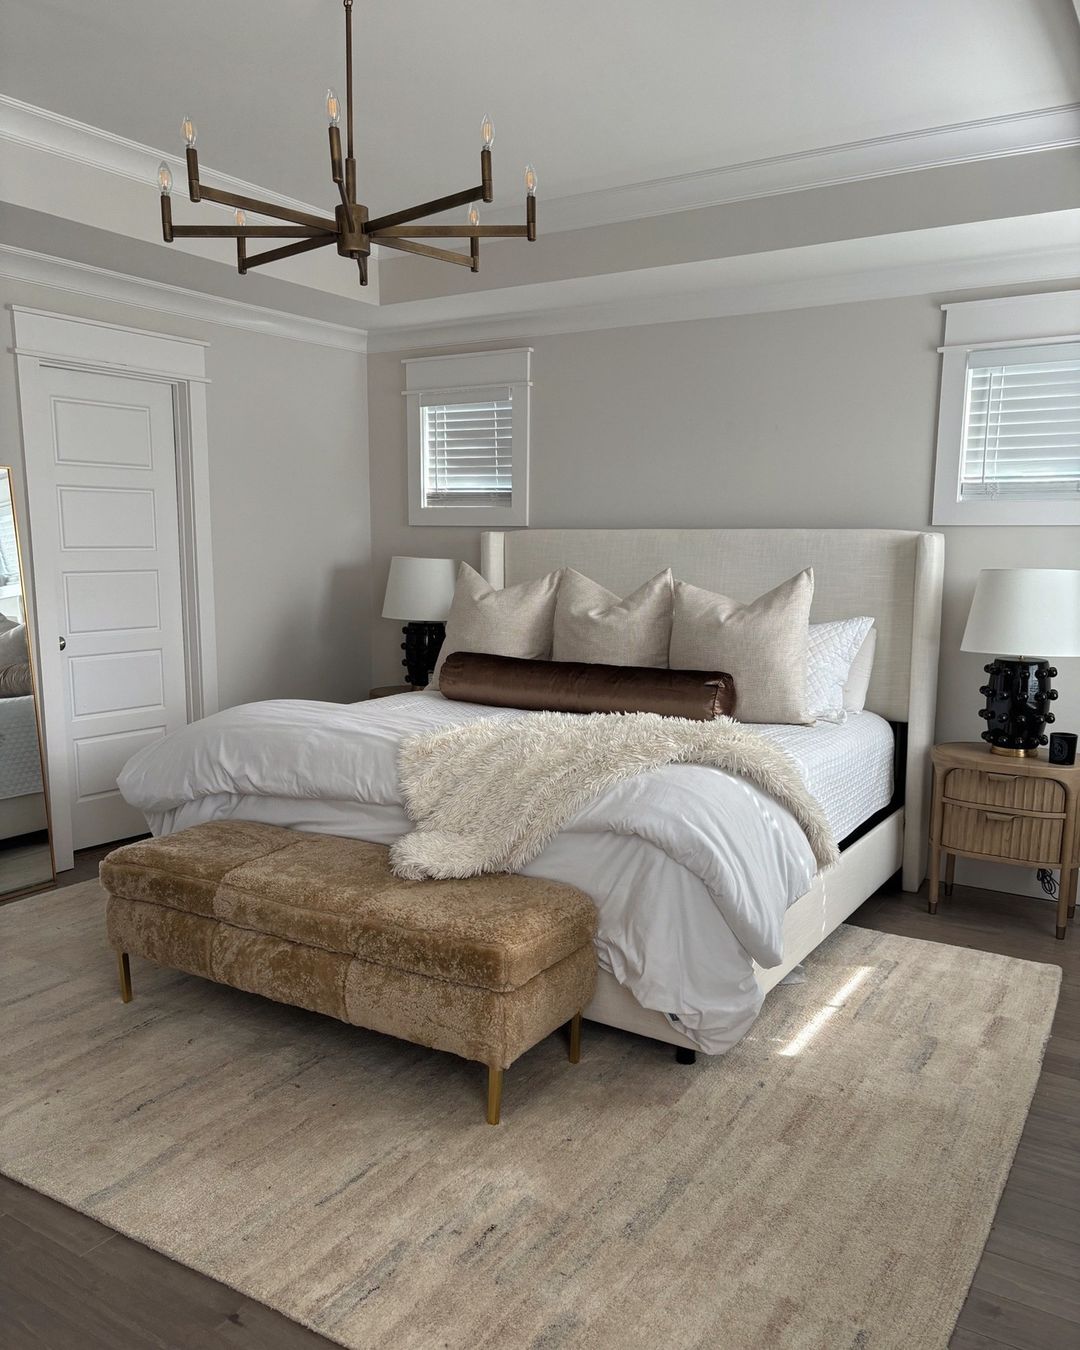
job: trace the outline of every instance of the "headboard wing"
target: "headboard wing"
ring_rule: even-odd
[[[809,565],[815,570],[814,621],[863,615],[873,615],[878,635],[874,669],[866,706],[889,720],[908,723],[907,838],[905,846],[905,885],[914,890],[924,874],[929,749],[934,737],[943,563],[943,537],[925,532],[866,529],[527,529],[482,536],[482,571],[494,586],[512,585],[564,566],[575,568],[623,596],[669,565],[680,579],[749,601]]]

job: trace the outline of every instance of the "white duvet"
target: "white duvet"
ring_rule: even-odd
[[[626,781],[593,801],[522,871],[570,883],[587,892],[599,907],[599,963],[632,991],[639,1003],[677,1019],[679,1027],[705,1052],[720,1053],[735,1043],[755,1020],[762,998],[752,963],[770,967],[782,960],[782,924],[787,907],[810,887],[816,867],[807,840],[789,812],[746,781],[707,766],[673,765]],[[142,750],[126,765],[117,782],[125,799],[143,812],[154,835],[168,834],[207,820],[234,817],[390,843],[411,828],[401,804],[396,766],[400,742],[412,734],[486,717],[521,717],[522,713],[448,701],[437,693],[408,694],[351,705],[279,700],[235,707],[194,724]],[[815,791],[804,751],[822,728],[754,728],[787,750]],[[829,727],[825,739],[841,744],[843,728]],[[838,835],[841,822],[822,799]]]

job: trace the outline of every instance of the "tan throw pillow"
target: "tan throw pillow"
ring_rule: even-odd
[[[549,659],[551,654],[556,599],[561,573],[556,571],[536,580],[496,590],[471,566],[461,563],[446,627],[446,635],[429,687],[436,690],[443,661],[453,651],[476,652],[524,658]]]
[[[670,568],[660,573],[624,599],[576,571],[566,568],[559,586],[555,615],[552,658],[557,662],[603,663],[608,665],[664,668],[668,665],[673,603],[673,580]]]
[[[732,675],[736,692],[735,717],[746,723],[808,724],[813,720],[807,709],[807,663],[809,614],[814,590],[813,570],[808,568],[748,605],[684,582],[676,582],[670,656],[671,668],[724,670]]]

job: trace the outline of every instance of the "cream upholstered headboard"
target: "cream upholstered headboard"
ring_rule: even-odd
[[[623,596],[669,565],[679,579],[749,601],[809,565],[815,569],[815,591],[811,617],[816,621],[872,614],[879,637],[866,706],[887,719],[907,724],[904,888],[915,891],[925,875],[929,790],[929,749],[933,745],[937,687],[944,543],[942,535],[925,532],[861,529],[531,529],[483,534],[481,571],[497,588],[537,577],[560,567],[573,567]]]

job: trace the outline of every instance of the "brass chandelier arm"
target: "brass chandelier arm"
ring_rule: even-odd
[[[284,207],[279,205],[213,188],[209,188],[200,182],[198,186],[199,198],[278,219],[289,221],[314,229],[336,232],[336,223],[332,218],[322,217]]]
[[[332,244],[336,241],[334,235],[302,239],[296,243],[268,250],[255,255],[244,255],[242,270],[277,261]]]
[[[369,220],[365,231],[370,235],[377,231],[405,223],[476,201],[484,200],[484,186],[479,186],[424,203],[404,210]]]
[[[340,128],[332,124],[329,128],[329,138],[332,178],[338,188],[347,227],[350,234],[355,233],[355,223],[346,178],[346,172],[341,152]]]
[[[472,267],[473,260],[470,256],[398,238],[384,238],[377,241],[381,246],[396,250],[428,257],[462,266]]]
[[[322,243],[332,243],[336,238],[336,231],[294,226],[246,225],[240,226],[212,225],[208,226],[176,225],[171,226],[171,233],[178,237],[245,238],[313,238]]]
[[[373,231],[369,226],[367,232],[370,236],[381,241],[393,238],[408,237],[425,238],[429,237],[454,238],[515,237],[527,237],[528,226],[496,225],[430,225],[392,226]]]

